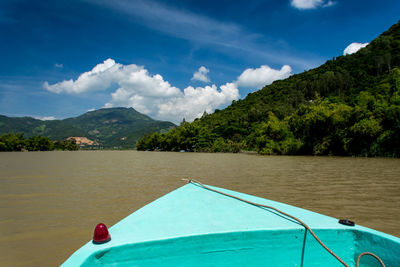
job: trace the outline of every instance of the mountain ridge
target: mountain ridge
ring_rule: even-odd
[[[154,120],[148,116],[141,113],[132,108],[117,107],[115,108],[104,108],[87,112],[79,116],[58,120],[47,120],[45,121],[27,116],[23,117],[8,117],[0,114],[0,134],[12,132],[13,133],[23,133],[28,137],[36,135],[42,135],[48,137],[53,140],[63,140],[69,137],[85,137],[99,145],[92,146],[98,148],[102,147],[107,148],[133,148],[137,140],[143,135],[150,132],[159,131],[166,131],[176,126],[170,122]]]

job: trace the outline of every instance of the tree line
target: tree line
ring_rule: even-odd
[[[53,141],[47,137],[38,135],[39,136],[32,136],[28,138],[24,138],[24,134],[20,133],[15,134],[13,133],[8,133],[0,136],[0,151],[41,151],[64,150],[69,150],[73,151],[79,149],[79,147],[74,140],[69,140]]]

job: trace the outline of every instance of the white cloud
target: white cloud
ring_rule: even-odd
[[[133,64],[125,66],[118,64],[112,59],[107,59],[102,63],[97,65],[90,71],[81,74],[76,81],[71,80],[65,80],[50,86],[47,81],[43,85],[45,89],[51,92],[58,93],[64,92],[69,93],[73,93],[77,94],[90,91],[99,91],[104,90],[110,87],[112,83],[116,82],[119,77],[118,76],[124,72],[126,72],[142,68]]]
[[[196,80],[206,82],[210,82],[210,80],[208,76],[206,75],[209,73],[209,69],[203,66],[201,66],[193,75],[192,80]]]
[[[323,7],[329,7],[334,5],[337,3],[334,1],[328,1],[321,6]]]
[[[151,75],[144,67],[133,64],[129,65],[124,65],[117,63],[111,59],[107,59],[102,63],[97,65],[90,71],[83,73],[75,80],[65,80],[54,84],[44,83],[43,87],[50,92],[59,93],[77,94],[96,91],[104,91],[111,88],[113,84],[119,88],[111,93],[111,100],[103,106],[108,107],[115,107],[119,106],[132,107],[138,111],[160,120],[168,120],[178,123],[184,118],[189,122],[202,115],[204,111],[211,113],[214,109],[224,105],[229,104],[232,100],[236,100],[240,97],[238,87],[233,83],[228,83],[222,86],[218,89],[216,85],[195,88],[190,86],[184,89],[183,92],[178,88],[173,86],[159,74]]]
[[[236,82],[238,86],[251,87],[262,88],[263,86],[271,84],[273,81],[283,79],[288,77],[291,75],[292,69],[289,65],[284,65],[279,71],[263,64],[261,67],[254,69],[250,68],[245,70],[238,78]]]
[[[236,100],[240,98],[238,87],[233,83],[228,83],[221,86],[219,91],[215,85],[195,88],[190,86],[184,89],[184,93],[179,97],[171,99],[159,105],[158,117],[166,120],[170,120],[180,118],[181,121],[184,117],[187,121],[191,121],[196,118],[201,117],[204,112],[211,113],[219,106],[229,104],[232,100]]]
[[[55,120],[57,119],[53,116],[45,116],[41,117],[36,117],[34,118],[44,121],[51,120]]]
[[[92,70],[83,73],[75,80],[65,80],[54,84],[44,83],[43,86],[46,90],[56,93],[78,94],[97,91],[105,91],[117,87],[111,94],[111,99],[103,107],[132,107],[138,111],[159,120],[167,120],[178,123],[184,118],[188,121],[192,121],[196,118],[201,117],[204,111],[211,113],[217,108],[231,103],[232,100],[240,99],[239,86],[260,88],[273,82],[273,81],[285,78],[291,75],[292,68],[288,65],[284,65],[280,70],[273,69],[264,65],[255,69],[248,68],[238,77],[236,81],[222,85],[219,88],[215,85],[200,87],[187,86],[183,91],[178,88],[173,86],[160,75],[158,74],[151,75],[143,66],[138,66],[134,64],[124,65],[117,63],[112,59],[108,59],[97,65]],[[200,67],[198,71],[206,74],[209,70],[204,67]]]
[[[54,67],[59,68],[63,68],[63,64],[59,63],[55,63],[54,66]]]
[[[216,85],[195,88],[190,86],[185,88],[183,92],[179,91],[174,95],[170,95],[160,92],[160,95],[149,97],[142,94],[134,87],[126,87],[120,88],[111,94],[112,100],[104,105],[107,107],[115,107],[119,106],[132,107],[141,112],[149,115],[157,119],[173,121],[178,124],[184,117],[187,121],[191,121],[201,116],[205,110],[210,114],[215,109],[223,105],[229,104],[232,100],[236,100],[240,97],[238,88],[232,83],[227,83],[218,90]]]
[[[329,7],[334,5],[335,3],[334,1],[328,0],[291,0],[291,5],[296,8],[299,9],[314,9],[320,7]]]
[[[360,43],[354,42],[352,43],[345,48],[343,52],[343,55],[351,54],[355,53],[362,48],[366,47],[369,43]]]

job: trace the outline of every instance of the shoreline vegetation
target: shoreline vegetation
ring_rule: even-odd
[[[157,132],[143,136],[137,143],[137,150],[193,151],[206,152],[239,152],[243,150],[256,151],[260,154],[269,155],[321,155],[377,157],[400,157],[400,21],[363,48],[353,55],[343,55],[328,61],[320,67],[294,75],[284,80],[276,81],[260,90],[250,94],[243,100],[233,101],[231,105],[222,110],[217,110],[212,114],[204,113],[202,117],[190,123],[183,121],[179,126],[163,134]]]
[[[32,136],[26,139],[23,133],[14,134],[12,133],[8,133],[0,136],[0,151],[44,151],[63,150],[74,151],[79,150],[79,146],[76,144],[75,140],[69,140],[53,141],[47,137],[38,135],[39,136]]]
[[[265,155],[284,156],[318,156],[351,157],[372,157],[367,155],[349,155],[323,155],[301,154],[294,155],[284,154],[263,154],[257,151],[244,150],[234,151],[199,151],[181,150],[181,151],[157,149],[153,150],[149,149],[145,150],[139,150],[136,148],[103,148],[85,147],[81,147],[73,140],[69,140],[53,141],[46,137],[40,136],[34,136],[27,139],[24,138],[22,133],[16,134],[11,133],[7,134],[0,135],[0,152],[35,152],[42,151],[40,152],[53,151],[135,151],[158,152],[173,152],[178,153],[182,152],[201,153],[223,154],[230,153],[265,156]],[[397,158],[399,157],[377,156],[372,156],[375,158]],[[21,135],[25,141],[21,143]]]

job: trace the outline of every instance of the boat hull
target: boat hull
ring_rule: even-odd
[[[265,208],[257,207],[213,192],[194,184],[188,184],[149,204],[110,228],[112,239],[108,244],[95,245],[90,242],[77,251],[62,266],[212,266],[343,266],[320,245],[302,225],[292,219]],[[400,239],[359,225],[347,226],[339,224],[337,219],[281,203],[219,188],[225,192],[253,201],[274,206],[305,221],[325,244],[349,265],[354,267],[359,254],[367,251],[378,255],[387,266],[400,266]],[[361,266],[380,266],[376,259],[366,256],[361,259]]]

